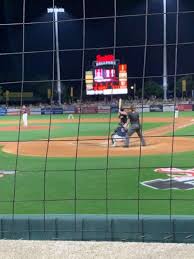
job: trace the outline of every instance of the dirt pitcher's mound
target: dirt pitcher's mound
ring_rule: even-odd
[[[139,139],[135,138],[131,139],[130,148],[125,148],[121,146],[117,147],[113,147],[109,144],[107,139],[101,137],[85,138],[80,138],[78,143],[76,139],[68,138],[63,139],[59,140],[43,141],[23,142],[3,143],[3,151],[7,153],[16,154],[27,156],[32,156],[45,157],[46,155],[50,157],[106,157],[107,155],[112,156],[130,156],[149,155],[166,154],[172,152],[172,143],[173,145],[174,152],[183,152],[190,151],[194,150],[194,138],[174,137],[176,138],[168,137],[151,137],[146,137],[147,147],[140,147]]]

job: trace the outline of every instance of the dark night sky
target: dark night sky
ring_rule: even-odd
[[[145,37],[145,16],[133,16],[127,17],[127,15],[141,14],[145,14],[145,0],[117,0],[117,15],[123,17],[117,17],[116,36],[116,57],[120,59],[122,63],[128,63],[128,77],[141,77],[143,72],[144,46],[128,47],[125,46],[144,45]],[[6,25],[10,23],[22,23],[23,15],[23,0],[0,0],[0,7],[0,82],[14,81],[18,81],[22,80],[22,54],[14,54],[14,52],[22,52],[23,32],[23,28],[22,24],[12,25]],[[82,71],[81,66],[82,62],[83,10],[82,4],[83,0],[54,0],[57,6],[66,8],[66,14],[59,14],[59,28],[61,72],[61,79],[66,80],[74,79],[79,80],[82,75]],[[85,12],[86,18],[97,17],[106,17],[101,19],[86,19],[85,56],[85,70],[90,69],[91,64],[97,54],[108,54],[113,52],[114,40],[114,17],[114,0],[85,0],[86,7]],[[47,14],[47,7],[53,6],[53,0],[26,0],[25,19],[25,52],[53,49],[53,27],[52,23],[45,23],[53,20],[52,14]],[[52,70],[53,58],[52,53],[25,53],[25,80],[51,80],[53,76]],[[156,14],[162,12],[162,0],[149,0],[149,14],[155,14],[148,16],[148,44],[163,44],[163,16],[160,14]],[[172,12],[167,15],[167,43],[172,45],[168,47],[168,74],[174,75],[175,48],[176,36],[176,12],[176,0],[168,0],[168,12]],[[146,76],[162,76],[162,46],[148,46],[147,51]],[[194,73],[194,44],[187,45],[179,45],[178,50],[178,65],[177,70],[178,74],[190,73]],[[179,13],[179,43],[194,42],[194,13]],[[194,1],[188,0],[180,0],[180,12],[185,11],[194,11]],[[68,82],[68,84],[75,85],[81,82]],[[34,22],[44,22],[40,24],[27,24]],[[96,50],[94,48],[107,48],[109,49]],[[10,55],[2,55],[2,53],[13,53]],[[27,91],[30,84],[25,85]],[[135,80],[129,80],[131,83]]]

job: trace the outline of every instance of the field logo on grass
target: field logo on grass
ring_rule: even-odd
[[[6,175],[10,175],[15,174],[15,171],[12,171],[0,170],[0,177],[4,177]]]
[[[169,168],[158,168],[154,170],[154,171],[158,173],[162,173],[167,175],[171,178],[165,179],[158,179],[147,181],[141,182],[141,184],[150,188],[161,190],[173,189],[180,190],[189,190],[194,189],[194,168],[190,169]]]

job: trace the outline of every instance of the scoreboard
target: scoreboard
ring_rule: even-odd
[[[90,71],[86,71],[85,76],[86,90],[86,94],[89,95],[103,95],[122,94],[126,94],[128,93],[127,82],[127,65],[125,64],[120,64],[120,61],[115,59],[115,55],[106,55],[102,56],[97,54],[96,59],[93,63],[92,70]]]

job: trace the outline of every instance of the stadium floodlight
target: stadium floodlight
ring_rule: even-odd
[[[57,71],[57,86],[58,98],[58,102],[60,106],[61,104],[61,86],[60,69],[60,64],[59,49],[58,28],[58,13],[63,13],[65,12],[64,8],[59,8],[56,7],[52,8],[47,8],[47,13],[54,13],[55,30],[55,35],[56,51],[56,55]]]
[[[47,12],[50,13],[57,12],[55,13],[64,12],[64,8],[58,8],[54,7],[56,8],[47,8]]]
[[[130,88],[133,92],[133,97],[135,100],[136,90],[136,84],[132,85]]]
[[[167,69],[167,21],[167,4],[166,0],[163,0],[163,27],[164,25],[163,32],[163,84],[164,100],[167,100],[167,90],[168,86]]]

